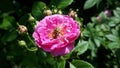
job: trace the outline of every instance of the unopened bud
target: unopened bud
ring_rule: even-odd
[[[109,10],[105,10],[104,12],[107,16],[111,16],[111,12]]]
[[[52,11],[50,10],[46,10],[45,9],[44,14],[48,16],[51,15],[52,15]]]
[[[101,20],[99,16],[96,17],[96,18],[98,22],[101,22]]]
[[[60,14],[62,14],[62,11],[60,10],[57,12]]]
[[[59,11],[56,9],[54,9],[53,12],[56,13]]]
[[[26,44],[27,43],[23,40],[19,40],[21,41],[18,41],[18,44],[21,46],[25,46]]]
[[[29,15],[29,19],[28,20],[30,21],[34,21],[35,19],[30,13]]]
[[[72,10],[69,12],[69,16],[73,18],[75,18],[77,14],[76,13],[76,12]]]
[[[27,31],[27,27],[23,25],[19,25],[18,28],[20,34],[25,34]]]

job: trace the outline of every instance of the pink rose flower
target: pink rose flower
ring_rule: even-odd
[[[66,15],[62,15],[56,14],[55,15],[47,16],[39,22],[38,22],[36,26],[33,34],[33,38],[34,38],[36,43],[38,46],[39,47],[43,49],[44,51],[49,52],[53,55],[56,56],[60,56],[64,55],[68,53],[74,49],[74,42],[78,37],[80,33],[80,28],[77,22],[70,17]]]

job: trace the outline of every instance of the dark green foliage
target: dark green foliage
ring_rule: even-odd
[[[118,0],[67,0],[29,0],[31,1],[25,0],[0,0],[0,68],[120,68],[120,1]],[[51,10],[53,14],[61,13],[67,15],[71,9],[75,11],[76,11],[77,15],[75,19],[79,24],[81,28],[81,33],[79,37],[75,42],[75,47],[73,51],[68,54],[64,56],[55,57],[53,56],[49,53],[45,52],[41,49],[37,47],[32,37],[32,34],[37,21],[39,21],[43,18],[45,17],[44,10],[45,10],[47,9]],[[23,34],[20,34],[18,28],[19,25],[23,25],[27,27],[27,32]],[[106,13],[105,15],[105,10],[109,10],[111,14],[109,17]]]

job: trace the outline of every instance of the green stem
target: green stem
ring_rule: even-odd
[[[35,51],[39,48],[35,47],[29,48],[28,46],[24,46],[28,49],[27,50],[31,51]],[[28,33],[26,33],[27,36],[31,43],[35,46],[37,45],[33,42],[33,41]]]
[[[26,34],[28,38],[32,43],[35,47],[36,45],[33,41],[28,33],[26,33]]]

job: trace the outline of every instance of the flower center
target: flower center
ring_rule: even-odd
[[[49,33],[49,37],[53,39],[56,39],[59,35],[63,36],[64,35],[62,29],[63,28],[55,28],[54,30]]]

